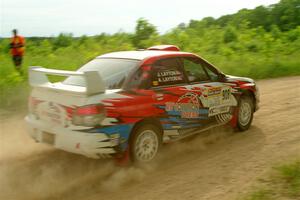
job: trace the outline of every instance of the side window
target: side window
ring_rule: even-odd
[[[141,66],[137,71],[132,74],[131,78],[127,80],[126,89],[137,89],[141,88],[143,89],[147,89],[152,86],[149,86],[151,75],[150,77],[151,71],[151,66]]]
[[[207,67],[205,68],[211,80],[214,81],[214,82],[219,81],[219,77],[217,73],[213,71],[210,67]]]
[[[172,85],[186,83],[185,79],[184,74],[181,69],[179,61],[177,58],[170,58],[166,59],[163,59],[156,62],[153,67],[152,75],[152,79],[151,83],[153,87],[162,86]]]
[[[210,78],[204,68],[203,63],[202,63],[198,60],[194,58],[183,58],[182,60],[185,71],[188,78],[189,82],[197,82],[210,81]]]

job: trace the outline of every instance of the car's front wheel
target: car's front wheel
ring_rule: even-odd
[[[145,124],[140,126],[134,131],[134,132],[130,142],[130,150],[131,158],[134,162],[138,162],[142,163],[151,161],[155,158],[160,148],[162,143],[162,139],[161,132],[157,127],[151,124]]]
[[[242,96],[239,102],[238,114],[237,127],[239,131],[243,131],[248,130],[252,122],[254,110],[254,106],[252,98],[248,96]]]

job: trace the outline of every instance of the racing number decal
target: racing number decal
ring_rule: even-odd
[[[224,100],[228,100],[230,97],[230,92],[231,94],[230,89],[230,88],[226,89],[223,89],[222,92],[222,99]]]
[[[229,86],[221,85],[215,85],[217,86],[204,87],[202,93],[200,97],[203,106],[209,108],[209,116],[212,116],[220,114],[229,112],[231,106],[235,106],[236,102],[231,93],[231,89]]]

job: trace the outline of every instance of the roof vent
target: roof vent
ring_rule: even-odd
[[[158,46],[153,46],[146,49],[149,50],[153,50],[168,51],[180,51],[180,50],[177,46],[173,45],[156,45]]]

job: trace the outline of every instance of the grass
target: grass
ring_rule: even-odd
[[[291,162],[283,165],[277,166],[273,168],[272,175],[268,179],[268,180],[263,183],[257,188],[246,196],[243,200],[280,200],[285,199],[289,200],[300,199],[300,160],[296,160],[298,161]]]
[[[132,47],[120,47],[115,49],[99,47],[99,45],[95,47],[91,46],[87,48],[71,48],[73,47],[62,48],[55,51],[43,52],[38,51],[34,46],[30,47],[36,51],[27,51],[24,57],[23,67],[24,75],[22,76],[15,70],[9,53],[0,53],[0,89],[1,95],[0,104],[0,108],[9,108],[9,107],[24,101],[24,95],[18,95],[19,92],[23,93],[22,87],[26,91],[28,91],[28,76],[27,72],[29,66],[42,66],[48,68],[52,68],[70,70],[75,70],[91,59],[108,51],[114,51],[130,49]],[[222,71],[227,74],[249,77],[255,79],[271,78],[285,76],[300,75],[300,60],[299,62],[300,51],[296,51],[290,54],[281,54],[277,56],[274,54],[269,55],[256,52],[241,52],[236,54],[232,54],[227,56],[219,54],[212,54],[208,52],[198,52],[194,52],[201,55],[216,66]]]
[[[280,58],[268,57],[261,56],[258,54],[248,54],[237,56],[227,58],[227,57],[219,55],[204,55],[205,58],[210,61],[222,71],[225,73],[238,76],[244,76],[256,79],[272,78],[277,77],[285,76],[300,75],[300,64],[299,60],[300,52],[295,54],[286,56],[280,56]],[[29,54],[24,57],[23,69],[25,72],[25,76],[21,77],[16,72],[9,55],[0,54],[0,88],[3,88],[17,85],[26,82],[27,78],[27,71],[29,66],[42,66],[48,68],[52,68],[70,70],[75,70],[92,58],[96,56],[84,55],[79,52],[75,52],[71,51],[60,54],[38,55]]]
[[[276,57],[267,57],[256,54],[247,53],[243,55],[238,56],[234,56],[229,58],[223,56],[213,55],[209,55],[207,59],[213,63],[222,71],[227,74],[231,74],[232,75],[249,77],[255,79],[260,79],[280,77],[285,76],[300,75],[300,70],[299,53],[288,55],[281,55],[280,58]]]
[[[265,189],[259,189],[259,190],[252,192],[250,196],[249,194],[249,197],[246,197],[245,200],[272,200],[272,191]]]
[[[283,165],[277,168],[276,170],[278,171],[279,175],[279,179],[283,181],[284,191],[287,195],[300,198],[300,161],[296,161],[296,162],[289,164]]]

